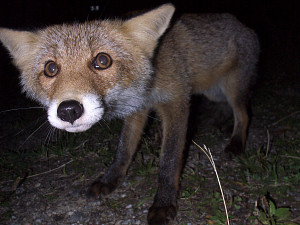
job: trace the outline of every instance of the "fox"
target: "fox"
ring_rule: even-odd
[[[174,4],[168,3],[128,19],[101,20],[55,25],[33,31],[19,31],[0,27],[0,40],[7,49],[20,73],[20,85],[28,97],[38,102],[47,109],[48,120],[53,127],[70,132],[84,132],[99,121],[120,118],[124,120],[119,142],[113,162],[104,174],[91,184],[88,190],[88,195],[102,198],[114,191],[122,181],[126,174],[137,148],[150,111],[155,111],[161,120],[163,133],[158,171],[158,187],[152,205],[149,209],[147,217],[148,224],[172,224],[178,211],[177,199],[179,194],[179,180],[183,165],[183,153],[186,141],[191,96],[202,94],[212,101],[228,103],[233,112],[234,126],[231,138],[225,149],[226,153],[236,155],[243,153],[245,148],[249,118],[248,110],[251,87],[257,76],[256,70],[259,54],[259,41],[255,32],[241,23],[232,14],[184,14],[173,21]]]

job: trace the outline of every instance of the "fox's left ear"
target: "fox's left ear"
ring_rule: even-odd
[[[22,70],[23,67],[29,59],[31,59],[30,55],[34,52],[36,43],[37,43],[37,36],[36,34],[32,32],[22,31],[17,31],[9,29],[4,28],[0,28],[0,40],[3,44],[8,50],[13,58],[15,64],[18,68]]]
[[[156,46],[158,40],[168,27],[173,14],[176,8],[171,4],[165,4],[157,8],[139,16],[133,18],[125,22],[123,26],[124,32],[130,35],[134,40],[145,52],[149,57],[151,57]]]

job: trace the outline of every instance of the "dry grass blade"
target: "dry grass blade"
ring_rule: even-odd
[[[14,183],[13,184],[12,188],[11,186],[11,191],[15,191],[17,188],[21,180],[22,179],[18,176]]]
[[[300,111],[296,111],[286,116],[271,124],[270,126],[274,126],[278,124],[286,119],[295,115],[299,113],[300,113]]]
[[[28,176],[26,177],[29,178],[30,178],[42,175],[49,173],[50,173],[59,169],[63,168],[68,164],[72,163],[74,161],[72,158],[71,160],[66,163],[65,163],[62,165],[58,167],[44,172]]]
[[[270,145],[270,136],[268,128],[267,130],[267,134],[268,140],[267,144],[266,157],[268,156]]]
[[[23,179],[22,177],[23,181],[25,179],[36,177],[42,175],[47,174],[60,169],[65,167],[67,165],[73,162],[74,161],[72,158],[71,160],[61,165],[60,166],[50,170],[40,173],[28,176],[27,174]],[[18,177],[15,181],[13,180],[9,180],[1,182],[0,183],[1,184],[10,182],[14,181],[14,183],[11,189],[14,191],[16,189],[20,182],[20,177]]]
[[[227,208],[225,199],[223,191],[219,177],[217,171],[212,155],[209,149],[204,145],[204,148],[203,148],[200,146],[194,141],[192,141],[201,151],[205,153],[205,154],[209,160],[213,168],[216,175],[220,190],[224,205],[225,212],[227,220],[227,225],[231,225],[230,224]]]

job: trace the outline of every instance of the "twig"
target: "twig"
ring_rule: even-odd
[[[203,151],[209,160],[213,168],[216,175],[219,186],[223,201],[225,210],[225,212],[227,220],[227,225],[231,225],[230,224],[227,208],[225,199],[223,191],[219,177],[217,171],[212,155],[209,149],[204,145],[204,149],[200,146],[194,141],[192,141],[199,149]]]
[[[18,176],[17,178],[13,184],[12,188],[11,186],[11,191],[15,191],[19,185],[19,184],[21,180],[20,176],[19,178]]]
[[[300,157],[288,155],[280,155],[280,157],[289,158],[300,160]]]
[[[56,168],[40,173],[28,176],[26,176],[22,178],[23,180],[26,179],[31,178],[42,175],[53,172],[54,171],[60,169],[64,167],[68,164],[72,163],[74,161],[72,158],[71,160],[64,164]],[[0,182],[0,184],[4,183],[13,182],[14,180],[6,180],[8,181],[4,181]],[[18,176],[17,180],[21,179]],[[16,184],[16,182],[18,183],[20,182],[18,181],[19,182],[16,181],[15,182]]]
[[[297,112],[294,112],[286,116],[271,124],[270,126],[272,126],[276,125],[289,117],[290,117],[299,113],[300,113],[300,111],[295,111]]]
[[[53,172],[54,171],[64,167],[68,164],[69,164],[75,160],[71,159],[70,161],[58,167],[44,172],[28,176],[27,178],[30,178],[42,175]]]

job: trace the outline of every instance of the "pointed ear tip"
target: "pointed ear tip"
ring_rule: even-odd
[[[4,34],[6,29],[2,27],[0,27],[0,39],[1,41],[3,37],[4,39]]]
[[[0,27],[0,40],[3,44],[7,41],[9,34],[10,29],[6,28]]]
[[[0,27],[0,32],[4,32],[9,30],[9,29],[4,27]]]
[[[164,4],[160,7],[165,8],[167,9],[173,13],[175,10],[175,6],[171,3],[168,3]]]
[[[5,28],[1,27],[0,28],[0,34],[4,32]]]
[[[10,30],[10,29],[2,27],[0,27],[0,36],[2,36],[9,32]]]

